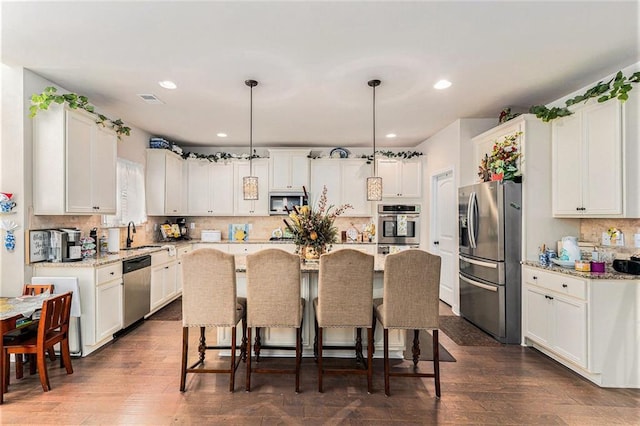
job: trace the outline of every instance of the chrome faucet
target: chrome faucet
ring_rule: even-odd
[[[127,226],[127,232],[126,247],[129,248],[130,248],[133,241],[133,238],[131,234],[131,226],[133,226],[133,234],[137,233],[136,232],[136,228],[135,225],[133,221],[130,221]]]

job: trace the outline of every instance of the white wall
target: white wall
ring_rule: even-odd
[[[416,147],[416,150],[425,153],[425,168],[423,172],[423,203],[421,230],[421,247],[426,250],[436,252],[432,244],[432,210],[433,198],[432,187],[434,178],[440,174],[449,171],[453,171],[454,183],[454,188],[476,180],[475,175],[478,166],[473,163],[471,138],[496,125],[498,119],[458,119]],[[455,313],[459,312],[459,303],[458,286],[457,281],[453,283],[454,293],[454,300],[452,309]],[[450,272],[452,277],[458,277],[458,265],[455,261]],[[457,211],[457,205],[453,207],[453,211]]]

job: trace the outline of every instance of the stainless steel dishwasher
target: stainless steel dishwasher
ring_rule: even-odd
[[[150,312],[150,290],[151,272],[150,274],[151,258],[150,254],[123,261],[123,283],[124,287],[123,302],[123,329],[141,319]]]

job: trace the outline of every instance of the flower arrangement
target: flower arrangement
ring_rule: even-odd
[[[503,141],[494,143],[492,151],[490,155],[486,154],[479,167],[478,175],[485,181],[492,179],[505,180],[512,180],[519,175],[518,159],[522,156],[518,149],[518,139],[522,134],[522,132],[517,132],[513,134],[506,136]]]
[[[294,207],[294,211],[288,211],[290,223],[285,218],[284,222],[293,235],[293,240],[297,247],[296,252],[300,253],[302,248],[312,248],[316,255],[320,255],[325,250],[327,246],[337,242],[338,231],[334,224],[335,218],[343,213],[348,209],[353,207],[349,204],[344,204],[334,209],[334,205],[327,205],[327,189],[325,185],[315,209],[307,205],[299,206]],[[305,198],[308,196],[303,186]]]

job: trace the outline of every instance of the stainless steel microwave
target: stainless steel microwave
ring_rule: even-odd
[[[269,215],[288,215],[287,210],[292,211],[294,206],[300,206],[308,204],[304,192],[273,192],[269,194]]]

